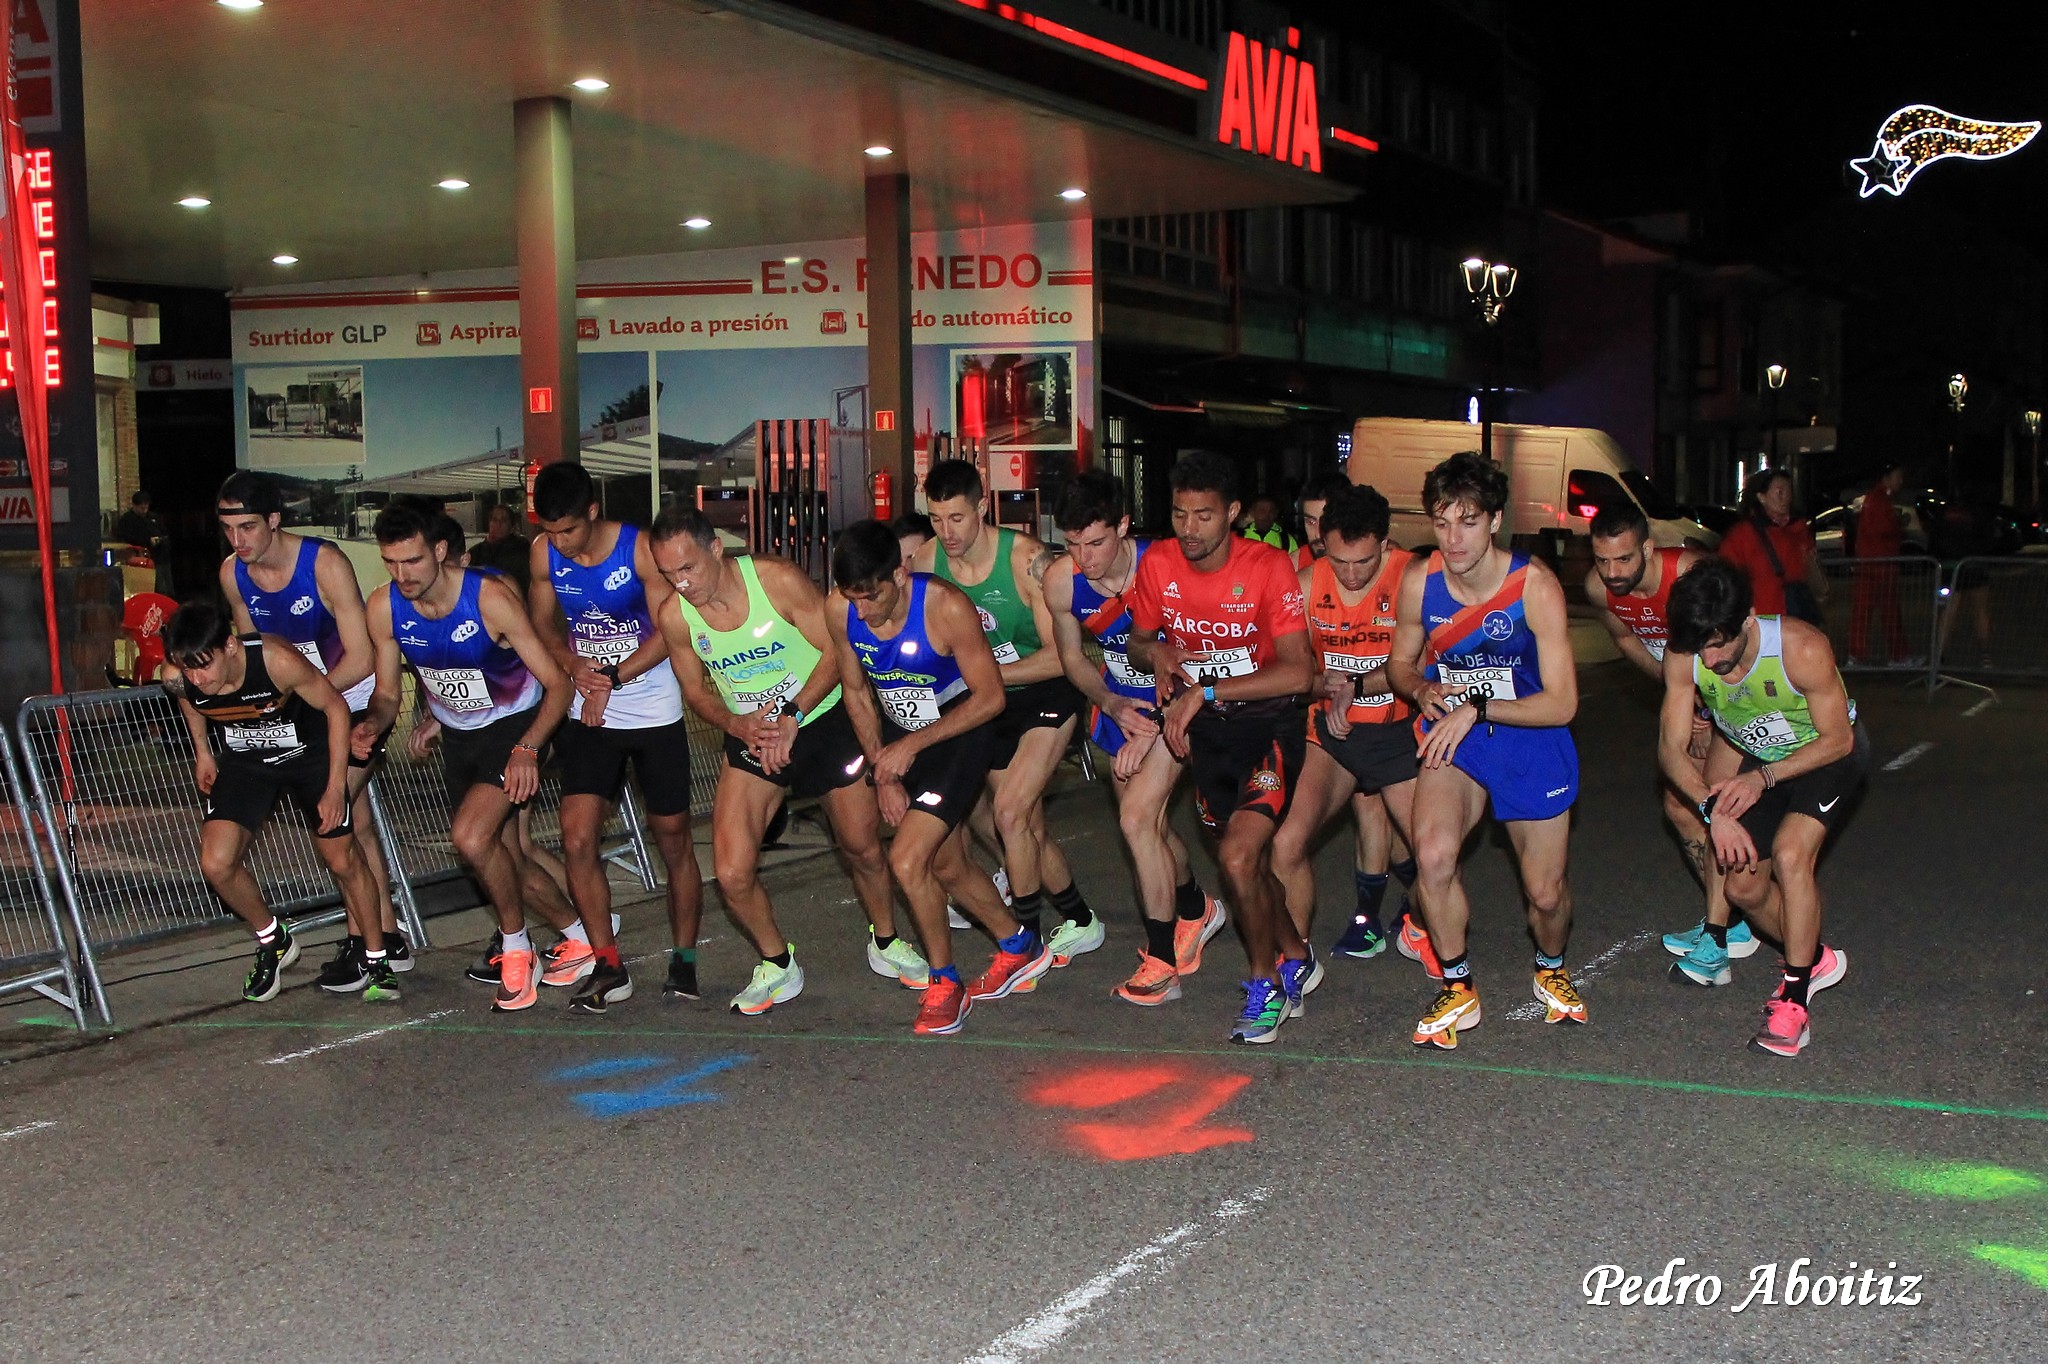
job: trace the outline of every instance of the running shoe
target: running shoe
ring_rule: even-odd
[[[794,960],[793,944],[786,948],[792,959],[786,968],[766,959],[758,960],[748,986],[730,1000],[730,1011],[748,1016],[757,1016],[771,1010],[775,1005],[788,1002],[802,993],[805,981],[803,970]]]
[[[487,942],[481,956],[466,969],[465,974],[469,979],[482,983],[495,985],[500,983],[500,968],[503,952],[501,931],[494,930]]]
[[[351,934],[339,941],[335,955],[323,965],[316,981],[323,991],[339,994],[353,993],[365,989],[370,979],[364,954],[365,945],[362,937]]]
[[[948,926],[954,930],[966,930],[975,926],[958,908],[949,903],[947,907]]]
[[[545,952],[541,983],[551,987],[564,987],[576,984],[591,973],[596,963],[594,951],[588,943],[572,937],[565,936]]]
[[[932,979],[924,995],[913,1028],[915,1034],[925,1036],[946,1035],[958,1032],[962,1027],[973,1002],[963,985],[947,977],[940,976]]]
[[[998,867],[992,874],[991,879],[1002,901],[1006,908],[1011,907],[1014,903],[1010,880],[1007,875],[1007,869]]]
[[[1331,949],[1334,954],[1363,960],[1378,956],[1386,950],[1387,938],[1380,924],[1374,916],[1354,915],[1353,919]]]
[[[1808,999],[1810,1004],[1813,995],[1840,982],[1846,976],[1847,964],[1847,953],[1822,944],[1820,954],[1813,968],[1808,985]],[[1783,985],[1782,981],[1774,998],[1783,995]]]
[[[1788,1058],[1796,1057],[1810,1041],[1809,1012],[1807,1008],[1782,998],[1773,998],[1765,1004],[1762,1024],[1748,1045],[1752,1050]]]
[[[1064,968],[1076,957],[1096,950],[1103,946],[1106,939],[1106,929],[1100,916],[1093,916],[1085,927],[1065,919],[1047,940],[1047,946],[1052,954],[1052,967]]]
[[[1444,983],[1427,1011],[1417,1024],[1412,1039],[1415,1046],[1434,1046],[1444,1049],[1456,1049],[1459,1033],[1479,1026],[1482,1020],[1481,1004],[1476,991],[1466,980]]]
[[[1273,1041],[1290,1013],[1288,998],[1281,986],[1266,978],[1256,978],[1242,983],[1241,988],[1245,995],[1245,1003],[1231,1030],[1230,1041],[1241,1044],[1265,1044]]]
[[[255,960],[245,982],[244,999],[250,1002],[266,1002],[274,998],[281,990],[281,972],[297,962],[301,949],[285,923],[278,919],[279,930],[277,939],[271,945],[258,942]]]
[[[1311,993],[1322,983],[1324,972],[1322,965],[1316,958],[1311,946],[1308,959],[1300,961],[1282,958],[1280,964],[1282,990],[1287,1000],[1290,1017],[1305,1017],[1304,996]]]
[[[510,1012],[531,1008],[537,1003],[539,976],[539,959],[536,953],[529,951],[503,951],[498,960],[501,972],[498,990],[492,1004],[492,1010]]]
[[[1225,926],[1227,915],[1223,901],[1213,896],[1205,896],[1205,914],[1199,919],[1192,920],[1176,917],[1174,931],[1177,973],[1182,976],[1194,975],[1199,969],[1204,948]]]
[[[999,947],[989,966],[968,988],[968,994],[975,1002],[999,999],[1017,993],[1026,993],[1035,990],[1038,979],[1051,969],[1051,953],[1045,944],[1035,938],[1030,939],[1026,952],[1008,952]]]
[[[1671,964],[1670,973],[1674,980],[1687,981],[1705,987],[1723,986],[1731,983],[1730,954],[1704,934],[1690,952]]]
[[[905,937],[897,936],[887,948],[878,947],[874,929],[870,926],[870,935],[866,948],[867,964],[875,974],[897,981],[905,987],[914,990],[925,990],[929,983],[929,966],[915,946]]]
[[[573,1012],[601,1015],[605,1013],[609,1004],[622,1002],[632,997],[633,989],[630,977],[623,964],[612,966],[600,963],[595,964],[581,987],[571,999],[568,1008]]]
[[[1395,940],[1396,950],[1403,956],[1420,963],[1429,979],[1440,983],[1443,979],[1441,966],[1428,933],[1420,924],[1415,915],[1411,914],[1403,918],[1400,931]]]
[[[700,998],[695,962],[682,960],[671,951],[668,974],[662,989],[663,997],[677,997],[694,1001]]]
[[[1677,957],[1687,956],[1701,941],[1711,941],[1703,919],[1692,928],[1683,932],[1663,935],[1662,942],[1666,951]],[[1727,934],[1727,955],[1733,959],[1743,959],[1758,951],[1759,943],[1746,921],[1738,921],[1729,927]]]
[[[1148,1007],[1157,1006],[1180,998],[1182,994],[1178,974],[1173,966],[1141,951],[1139,965],[1132,975],[1113,989],[1115,995],[1132,1004]]]
[[[1566,969],[1562,966],[1555,968],[1538,968],[1533,975],[1533,996],[1546,1007],[1545,1023],[1568,1022],[1582,1025],[1588,1021],[1586,1007]]]
[[[402,992],[392,963],[388,957],[384,960],[370,964],[366,967],[366,982],[362,994],[363,1001],[372,1003],[396,1002],[402,998]]]
[[[408,941],[401,930],[392,929],[384,931],[383,938],[388,960],[395,972],[402,973],[411,971],[417,962]]]

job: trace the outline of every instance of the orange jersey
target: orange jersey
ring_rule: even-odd
[[[1396,623],[1396,605],[1404,572],[1412,556],[1408,551],[1390,545],[1386,548],[1380,572],[1356,604],[1347,606],[1333,570],[1326,560],[1318,560],[1312,569],[1307,604],[1310,637],[1323,671],[1349,673],[1359,678],[1384,666],[1389,657]],[[1347,713],[1352,725],[1397,723],[1413,714],[1407,703],[1388,690],[1369,694],[1355,694]],[[1315,710],[1327,710],[1328,700],[1317,700]]]

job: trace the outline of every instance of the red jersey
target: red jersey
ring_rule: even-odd
[[[1187,673],[1210,680],[1249,675],[1274,661],[1277,639],[1306,629],[1302,592],[1289,555],[1267,544],[1232,535],[1228,557],[1223,568],[1205,573],[1192,568],[1176,539],[1159,539],[1144,556],[1125,596],[1135,631],[1162,632],[1174,646],[1195,656],[1186,663]]]
[[[1357,678],[1384,666],[1389,657],[1396,623],[1396,607],[1403,574],[1412,557],[1408,550],[1387,546],[1380,571],[1356,604],[1346,605],[1336,575],[1326,559],[1317,561],[1312,569],[1306,610],[1311,640],[1325,672],[1347,672]],[[1411,707],[1389,689],[1370,694],[1356,693],[1347,710],[1352,725],[1396,723],[1411,715]],[[1317,700],[1314,710],[1327,711],[1329,704],[1326,698]]]
[[[1668,635],[1668,599],[1679,572],[1679,562],[1684,550],[1678,546],[1654,550],[1658,559],[1660,580],[1657,591],[1647,598],[1607,593],[1607,609],[1639,638],[1658,661],[1663,661]]]

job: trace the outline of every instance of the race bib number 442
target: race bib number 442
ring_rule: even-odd
[[[436,701],[451,712],[466,713],[487,709],[492,703],[487,682],[479,668],[434,669],[421,667],[416,670]]]

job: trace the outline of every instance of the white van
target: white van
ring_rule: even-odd
[[[1502,521],[1502,537],[1535,536],[1551,532],[1584,537],[1596,506],[1619,499],[1633,501],[1645,512],[1656,545],[1677,546],[1690,542],[1712,549],[1719,537],[1680,512],[1634,465],[1612,437],[1596,429],[1495,423],[1492,430],[1493,456],[1510,474],[1510,500]],[[1482,428],[1465,422],[1394,418],[1365,418],[1355,423],[1347,472],[1353,484],[1370,484],[1389,500],[1393,510],[1392,539],[1405,547],[1434,544],[1435,534],[1420,502],[1424,480],[1431,469],[1455,453],[1480,449]]]

